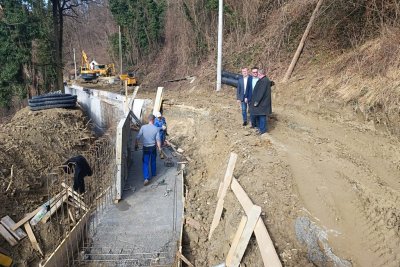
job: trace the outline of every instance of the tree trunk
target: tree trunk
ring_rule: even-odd
[[[59,0],[52,0],[52,14],[53,18],[54,50],[54,56],[56,67],[56,90],[60,90],[64,93],[63,81],[62,62],[62,24],[61,26],[62,20],[62,13]],[[60,37],[61,34],[61,39]]]
[[[321,7],[323,0],[319,0],[315,9],[312,15],[305,31],[300,42],[295,54],[282,82],[287,82],[290,77],[299,58],[304,46],[305,42],[315,19],[319,9]]]

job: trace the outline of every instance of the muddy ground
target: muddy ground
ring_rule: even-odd
[[[185,224],[184,241],[184,255],[196,266],[213,266],[224,261],[241,218],[244,213],[231,191],[227,195],[222,219],[211,240],[206,240],[216,206],[218,185],[224,176],[230,152],[239,154],[234,173],[254,203],[262,208],[262,216],[284,266],[400,266],[400,210],[397,206],[400,195],[400,154],[398,138],[376,128],[373,122],[366,121],[351,110],[333,103],[315,103],[292,97],[294,88],[273,88],[273,110],[276,118],[269,121],[270,132],[264,136],[257,135],[254,130],[242,126],[240,109],[235,100],[234,89],[228,87],[216,95],[211,86],[202,88],[185,83],[165,89],[164,113],[167,119],[171,141],[181,147],[192,160],[189,164],[186,179],[187,191],[185,216],[195,219],[203,226],[200,230]],[[254,236],[242,262],[244,266],[264,266]]]
[[[25,214],[33,211],[49,199],[49,193],[55,193],[62,188],[50,188],[49,183],[49,173],[60,171],[57,167],[61,165],[69,158],[85,151],[95,139],[86,118],[80,109],[55,109],[32,112],[27,108],[23,108],[15,114],[11,121],[5,124],[0,124],[0,218],[8,215],[16,222],[23,218]],[[45,254],[51,253],[61,240],[63,230],[61,225],[51,219],[48,223],[36,225],[33,230]],[[0,247],[9,251],[14,259],[16,266],[37,266],[40,256],[37,252],[33,250],[28,238],[23,239],[16,247],[11,247],[4,239],[0,237]]]
[[[400,196],[400,162],[399,139],[348,108],[329,101],[319,103],[303,99],[292,93],[298,88],[282,88],[278,84],[273,90],[273,103],[274,119],[269,121],[270,134],[259,136],[252,128],[242,126],[240,109],[234,98],[234,88],[226,87],[217,95],[211,86],[189,83],[185,81],[164,88],[164,111],[169,127],[169,140],[178,145],[191,160],[187,167],[185,216],[200,222],[200,230],[185,224],[183,254],[196,266],[213,266],[224,261],[241,217],[245,214],[230,190],[226,197],[222,219],[211,240],[207,239],[217,200],[216,196],[219,184],[224,176],[230,151],[239,155],[234,174],[255,204],[262,207],[262,217],[284,266],[400,266],[400,211],[396,205]],[[80,110],[56,110],[33,113],[25,109],[17,113],[10,123],[1,125],[0,133],[1,173],[1,216],[9,215],[16,221],[46,200],[45,175],[74,153],[87,149],[92,135]],[[15,256],[20,257],[19,265],[29,265],[39,258],[26,239],[18,245]],[[242,262],[244,266],[263,266],[256,240],[253,236]],[[50,248],[57,241],[45,238],[56,233],[56,227],[36,230],[40,241]],[[138,97],[154,98],[155,91],[141,90]],[[5,192],[10,180],[12,164],[15,179],[9,191]],[[2,240],[0,246],[10,249]]]

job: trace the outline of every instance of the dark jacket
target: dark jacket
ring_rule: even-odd
[[[253,89],[251,100],[249,105],[251,114],[254,115],[268,115],[272,113],[271,89],[271,83],[269,79],[265,76],[259,80],[258,81],[255,86],[254,91]]]
[[[79,155],[78,155],[67,160],[63,165],[69,166],[63,168],[65,173],[71,173],[72,169],[74,172],[74,183],[73,187],[74,191],[76,191],[80,193],[84,193],[85,191],[84,177],[86,176],[90,176],[93,174],[92,170],[87,161],[83,156]]]
[[[251,91],[251,76],[248,76],[247,79],[247,83],[248,84],[244,85],[244,79],[242,76],[238,79],[237,92],[237,100],[244,101],[245,96],[249,90]],[[244,88],[246,88],[246,94],[245,93]]]
[[[252,87],[252,82],[253,76],[249,76],[248,83],[249,85],[248,90],[246,90],[245,98],[249,99],[248,100],[248,102],[250,102],[252,97],[253,88]]]

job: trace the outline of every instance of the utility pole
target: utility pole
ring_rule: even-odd
[[[74,69],[75,73],[74,80],[77,80],[77,70],[76,61],[75,48],[73,48],[74,62]]]
[[[122,47],[121,32],[121,28],[119,25],[119,49],[120,65],[120,72],[121,76],[123,72],[122,61]]]
[[[222,52],[223,32],[223,0],[219,0],[219,8],[218,27],[218,43],[217,62],[217,78],[216,91],[220,91],[221,89],[221,83],[222,63]]]

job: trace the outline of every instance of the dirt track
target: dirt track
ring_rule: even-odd
[[[342,109],[341,116],[337,111],[308,106],[307,110],[290,101],[282,101],[283,95],[275,95],[274,110],[278,121],[273,120],[270,134],[265,137],[257,136],[252,129],[241,127],[239,108],[234,100],[233,91],[226,91],[215,98],[208,95],[215,92],[198,93],[193,89],[186,92],[166,91],[168,99],[165,114],[169,122],[172,141],[180,145],[192,159],[187,177],[188,191],[185,215],[199,221],[203,228],[199,230],[185,226],[185,254],[197,266],[208,266],[222,262],[226,255],[243,212],[231,192],[227,196],[224,215],[212,239],[208,242],[207,237],[215,207],[219,181],[223,178],[230,150],[240,154],[234,173],[255,204],[262,206],[264,220],[285,266],[312,266],[311,260],[318,266],[400,266],[400,235],[400,210],[396,207],[400,194],[399,141],[375,130],[373,125],[357,121],[357,116]],[[262,261],[254,238],[243,261],[248,266],[262,266]]]

